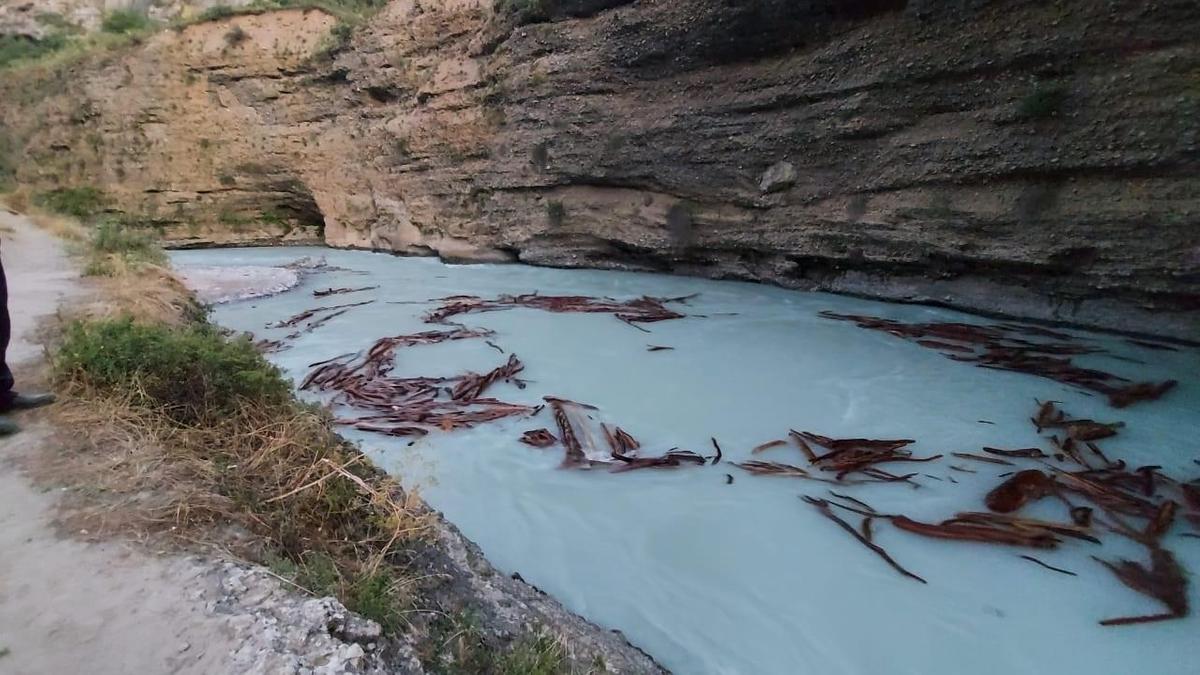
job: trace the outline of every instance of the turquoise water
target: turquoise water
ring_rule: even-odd
[[[620,630],[667,667],[679,673],[947,674],[1194,674],[1200,662],[1200,618],[1112,629],[1097,625],[1097,619],[1161,611],[1155,603],[1126,588],[1088,556],[1145,558],[1140,548],[1111,536],[1100,547],[1070,540],[1056,551],[1038,551],[918,538],[877,521],[876,541],[929,584],[906,580],[801,500],[799,495],[828,496],[827,484],[749,475],[731,466],[755,446],[800,428],[833,437],[913,438],[915,455],[1048,445],[1029,423],[1037,400],[1054,399],[1072,416],[1127,423],[1119,436],[1102,442],[1107,454],[1136,465],[1157,464],[1176,477],[1193,478],[1200,468],[1200,353],[1155,351],[1131,345],[1119,337],[1075,332],[1139,364],[1091,354],[1076,361],[1137,379],[1179,379],[1181,385],[1161,400],[1114,411],[1100,397],[1039,377],[975,368],[903,340],[816,315],[821,309],[918,321],[993,321],[942,309],[789,291],[768,286],[657,275],[507,266],[450,266],[436,260],[361,252],[287,248],[175,252],[175,265],[277,266],[304,256],[322,256],[345,271],[315,274],[283,294],[218,305],[213,318],[223,325],[273,339],[290,332],[264,326],[312,307],[375,298],[376,303],[352,309],[269,357],[298,381],[314,362],[366,348],[380,337],[439,328],[420,321],[429,299],[455,294],[578,294],[619,298],[700,294],[682,309],[689,318],[646,325],[649,335],[603,314],[554,314],[528,309],[461,315],[455,321],[496,331],[491,340],[526,363],[527,390],[501,384],[488,392],[506,401],[535,404],[549,394],[596,405],[599,416],[636,435],[650,455],[677,446],[709,455],[713,436],[726,453],[723,464],[672,471],[561,471],[562,448],[535,449],[516,441],[529,428],[557,428],[547,413],[417,439],[391,438],[349,429],[345,433],[477,542],[500,571],[517,573],[595,623]],[[902,483],[836,488],[885,511],[934,522],[982,506],[982,497],[1009,467],[943,460],[884,468],[923,473],[920,490]],[[508,358],[478,339],[399,349],[396,376],[486,372]],[[1181,523],[1165,541],[1187,570],[1200,570],[1200,539],[1179,538]],[[804,465],[795,445],[771,449],[754,458]],[[310,294],[316,288],[376,286],[377,290],[317,299]],[[1063,520],[1062,506],[1043,499],[1027,514]],[[1059,575],[1018,557],[1023,552],[1079,575]],[[670,351],[647,352],[650,344],[675,347]],[[1195,583],[1189,590],[1192,605],[1200,605]],[[979,472],[949,471],[951,463]]]

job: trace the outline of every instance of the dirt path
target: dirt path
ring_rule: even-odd
[[[375,667],[369,654],[378,629],[362,625],[329,599],[311,599],[283,590],[273,578],[257,570],[216,560],[175,555],[152,556],[145,548],[116,541],[86,542],[87,532],[64,536],[55,525],[56,494],[35,488],[17,467],[38,452],[53,452],[51,435],[43,423],[26,418],[23,433],[0,442],[0,675],[90,674],[368,672]],[[29,336],[39,318],[53,313],[62,301],[83,292],[82,284],[57,239],[0,207],[0,250],[8,277],[13,333],[8,359],[18,373],[43,356],[40,348]],[[330,636],[331,622],[352,635],[345,641]]]

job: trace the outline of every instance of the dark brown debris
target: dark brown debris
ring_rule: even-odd
[[[524,387],[524,383],[514,377],[524,369],[524,365],[515,354],[510,354],[507,362],[502,366],[496,368],[485,374],[469,373],[460,377],[459,383],[452,389],[451,398],[456,401],[470,402],[480,398],[485,390],[497,381],[509,381],[516,382],[520,388]]]
[[[1068,570],[1050,565],[1032,556],[1023,554],[1018,557],[1033,562],[1049,570],[1071,576],[1077,576],[1077,574]]]
[[[685,315],[665,307],[669,303],[682,303],[687,299],[673,298],[656,298],[648,296],[626,301],[582,296],[544,296],[534,293],[514,296],[504,295],[490,301],[476,296],[452,296],[439,299],[443,304],[427,313],[424,320],[428,323],[445,323],[451,317],[466,313],[487,312],[522,307],[552,312],[607,313],[632,326],[636,324],[683,318]]]
[[[1013,466],[1012,462],[1002,459],[962,452],[952,452],[951,455],[958,458],[981,462],[1009,466]]]
[[[1081,344],[1080,340],[1065,333],[1029,326],[1010,324],[979,325],[951,322],[909,323],[877,317],[824,311],[819,314],[824,318],[852,322],[862,328],[883,332],[938,351],[948,358],[989,369],[1019,372],[1046,378],[1108,396],[1110,405],[1120,408],[1141,401],[1158,399],[1175,385],[1175,381],[1131,383],[1126,378],[1093,368],[1085,368],[1074,364],[1071,357],[1091,353],[1102,353],[1101,349]]]
[[[521,442],[534,447],[543,448],[550,447],[558,443],[558,439],[545,428],[541,428],[533,430],[525,431],[520,440]]]
[[[803,496],[804,501],[818,510],[823,516],[832,521],[877,555],[904,576],[911,578],[922,583],[928,583],[925,579],[907,570],[888,554],[886,550],[872,542],[870,526],[866,523],[861,526],[862,532],[852,526],[833,512],[827,500],[807,496]],[[867,516],[868,519],[874,516]]]
[[[329,288],[321,290],[314,290],[311,294],[315,297],[324,297],[339,294],[345,294],[370,290],[374,290],[378,288],[378,286],[366,286],[368,287],[348,288]]]
[[[860,473],[871,479],[888,482],[899,480],[909,482],[915,474],[900,476],[888,473],[874,465],[895,462],[925,462],[937,460],[941,455],[926,457],[913,457],[911,452],[902,448],[915,442],[910,439],[883,440],[859,438],[835,439],[808,432],[792,430],[791,435],[796,439],[812,466],[821,471],[836,473],[838,481],[851,474]],[[818,456],[808,443],[822,447],[829,451]]]
[[[620,473],[634,470],[652,468],[677,468],[686,464],[695,465],[704,465],[707,460],[702,456],[693,452],[684,450],[668,451],[663,456],[651,457],[617,457],[622,463],[612,469],[612,473]]]
[[[946,521],[939,524],[924,523],[902,516],[892,516],[891,521],[896,527],[914,534],[928,537],[953,540],[970,541],[1048,549],[1057,547],[1060,540],[1048,532],[1042,531],[1027,531],[1020,528],[1001,527],[963,522]]]
[[[372,300],[361,302],[319,307],[303,311],[286,319],[268,326],[274,328],[293,327],[297,326],[301,323],[323,313],[363,306],[375,302]]]
[[[1046,454],[1039,448],[1026,448],[1011,450],[988,447],[984,447],[983,451],[990,454],[1011,458],[1034,458],[1038,459],[1045,458]]]
[[[1055,492],[1056,486],[1054,479],[1039,470],[1030,469],[1018,472],[988,493],[985,498],[985,504],[992,511],[1003,513],[1008,513],[1018,510],[1027,504],[1038,500]]]
[[[766,442],[754,447],[751,451],[751,454],[756,454],[769,449],[782,446],[787,445],[787,442],[783,440],[775,440]]]
[[[1137,562],[1126,560],[1112,562],[1097,558],[1093,558],[1106,567],[1126,586],[1163,604],[1168,611],[1162,614],[1113,618],[1100,621],[1100,625],[1109,626],[1155,622],[1185,617],[1189,612],[1186,575],[1171,552],[1160,547],[1151,547],[1149,567]]]

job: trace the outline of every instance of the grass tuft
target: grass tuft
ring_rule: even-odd
[[[120,35],[150,31],[154,24],[144,12],[129,8],[115,10],[105,15],[101,25],[101,30],[107,33]]]
[[[558,675],[567,671],[567,652],[561,641],[546,633],[535,635],[526,635],[518,640],[504,653],[496,659],[495,672],[499,675]]]
[[[121,277],[131,270],[136,270],[146,266],[165,266],[168,258],[152,237],[143,232],[135,231],[125,224],[115,219],[108,219],[99,223],[93,231],[84,271],[85,276]]]
[[[177,328],[118,319],[89,322],[75,322],[69,326],[54,366],[58,373],[72,382],[96,391],[129,393],[133,405],[154,407],[171,420],[183,425],[212,423],[237,411],[246,400],[276,407],[290,398],[290,389],[278,371],[265,363],[248,339],[225,340],[216,329],[206,324]]]
[[[33,199],[34,204],[55,213],[82,219],[88,218],[95,215],[101,211],[106,201],[103,193],[95,187],[87,186],[60,188],[36,194]]]
[[[66,46],[67,38],[61,34],[55,33],[38,40],[18,35],[0,35],[0,69],[25,61],[34,61],[60,50]]]

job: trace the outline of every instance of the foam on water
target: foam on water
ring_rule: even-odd
[[[1140,380],[1180,379],[1180,386],[1161,400],[1114,411],[1098,396],[1039,377],[974,368],[900,339],[816,316],[821,309],[907,320],[991,322],[948,310],[673,276],[507,266],[449,266],[435,260],[311,248],[174,252],[175,265],[275,266],[309,254],[350,270],[313,276],[285,294],[217,306],[216,322],[276,339],[288,330],[266,330],[264,325],[312,307],[376,297],[376,303],[351,310],[270,357],[296,380],[304,376],[308,364],[367,347],[378,337],[434,329],[420,320],[429,299],[454,294],[576,294],[619,298],[699,294],[683,311],[706,315],[648,325],[649,335],[603,314],[556,314],[523,309],[455,317],[463,324],[496,330],[493,341],[526,362],[527,390],[501,385],[488,392],[506,401],[536,403],[546,394],[589,403],[639,439],[649,455],[677,446],[708,454],[714,436],[725,450],[725,463],[701,468],[623,473],[560,470],[561,448],[533,449],[516,441],[524,429],[556,427],[546,413],[534,420],[512,419],[454,433],[433,433],[414,442],[347,430],[381,466],[396,473],[479,545],[500,571],[519,574],[587,618],[622,632],[669,668],[680,673],[817,674],[1194,674],[1200,666],[1200,618],[1106,629],[1098,619],[1162,611],[1156,604],[1126,588],[1088,556],[1145,558],[1144,550],[1111,536],[1100,546],[1070,540],[1058,550],[1033,553],[1043,561],[1078,573],[1077,578],[1057,574],[1018,557],[1025,549],[921,539],[877,522],[877,541],[928,585],[901,576],[798,498],[801,494],[828,496],[819,482],[747,475],[726,463],[748,459],[752,447],[798,428],[834,437],[914,438],[914,454],[1047,445],[1029,421],[1037,400],[1055,399],[1071,416],[1127,422],[1119,436],[1103,442],[1106,453],[1136,465],[1157,464],[1178,478],[1200,473],[1200,352],[1159,352],[1132,346],[1116,336],[1080,333],[1116,354],[1143,360],[1144,366],[1093,354],[1076,360]],[[920,478],[920,490],[899,483],[842,489],[880,509],[934,522],[965,510],[983,510],[982,496],[1008,467],[942,460],[912,469],[944,480]],[[486,372],[507,358],[478,339],[398,350],[396,376]],[[1179,537],[1180,523],[1166,542],[1187,570],[1200,570],[1200,540]],[[312,298],[313,288],[366,285],[380,288],[332,300]],[[754,458],[804,464],[792,445],[768,451]],[[1027,514],[1063,519],[1062,507],[1046,499]],[[952,472],[949,463],[966,464],[978,474]],[[647,344],[674,346],[674,351],[646,352]],[[1196,583],[1189,590],[1192,606],[1200,608]]]

